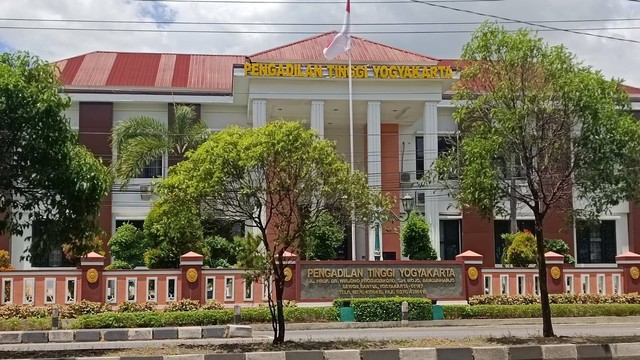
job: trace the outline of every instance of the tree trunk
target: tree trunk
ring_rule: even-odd
[[[515,157],[512,153],[510,160],[510,163],[508,167],[508,175],[510,178],[510,193],[509,197],[510,205],[510,229],[511,233],[515,233],[518,229],[517,228],[517,207],[515,185],[516,185],[515,172]]]
[[[542,224],[542,218],[539,213],[535,213],[535,232],[538,258],[539,276],[540,296],[543,324],[543,337],[553,337],[555,336],[551,319],[551,307],[550,309],[547,281],[547,277],[544,242],[544,238]]]
[[[284,282],[279,279],[276,279],[276,302],[277,324],[277,333],[275,334],[273,344],[275,345],[279,345],[284,343],[285,333],[285,325],[283,299],[284,286]]]

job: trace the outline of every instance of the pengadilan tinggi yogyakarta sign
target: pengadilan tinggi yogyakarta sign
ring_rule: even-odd
[[[349,74],[348,69],[348,65],[328,64],[296,64],[274,63],[244,63],[243,67],[245,76],[263,77],[289,77],[312,78],[348,78]],[[372,78],[377,79],[449,79],[453,78],[453,72],[451,66],[433,65],[434,66],[418,65],[351,65],[351,78],[360,79]]]
[[[317,263],[308,263],[300,262],[300,300],[332,300],[338,298],[398,297],[423,297],[435,299],[463,299],[463,287],[462,266],[458,264],[346,264],[342,265]]]

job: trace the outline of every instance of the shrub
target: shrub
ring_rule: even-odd
[[[118,312],[123,313],[146,312],[155,312],[157,308],[157,303],[153,302],[138,303],[134,302],[122,302],[118,307]]]
[[[170,303],[164,308],[164,312],[186,312],[199,310],[201,306],[200,302],[196,300],[186,299],[182,299],[182,300]]]
[[[42,318],[47,317],[51,315],[52,307],[37,307],[33,305],[27,305],[11,304],[0,307],[0,318],[4,319],[19,318],[17,319],[38,318]]]
[[[531,264],[537,264],[537,259],[536,240],[531,232],[526,230],[523,232],[517,232],[513,234],[505,234],[503,237],[507,246],[504,258],[504,264],[510,264],[516,267],[526,267]]]
[[[222,310],[225,308],[224,305],[214,300],[212,301],[208,301],[199,308],[202,310]]]
[[[530,305],[487,305],[465,306],[444,306],[445,319],[473,318],[480,319],[523,318],[537,318],[541,317],[541,307],[535,303]],[[640,307],[636,304],[551,304],[552,317],[576,317],[599,316],[635,316],[640,315]]]
[[[0,271],[11,271],[15,268],[11,265],[11,261],[10,256],[8,251],[4,250],[0,250]]]
[[[0,331],[22,331],[45,330],[51,330],[51,318],[29,318],[25,319],[11,318],[9,319],[0,319]]]
[[[334,307],[344,307],[348,302],[354,310],[355,320],[359,322],[390,321],[400,321],[402,316],[401,307],[402,302],[407,301],[409,305],[409,320],[432,320],[432,300],[423,298],[372,298],[368,299],[362,298],[356,299],[336,299],[334,302]]]
[[[550,303],[555,304],[640,304],[640,294],[636,293],[628,293],[630,294],[614,295],[584,294],[549,294]],[[539,297],[528,295],[516,295],[512,296],[502,295],[482,295],[469,298],[469,304],[473,306],[478,305],[519,305],[536,304],[540,301]]]
[[[114,258],[133,267],[143,265],[144,261],[143,255],[148,247],[146,243],[144,233],[128,222],[117,228],[115,233],[108,242],[111,253]]]
[[[82,315],[87,315],[98,314],[108,312],[111,310],[110,306],[97,302],[91,302],[86,300],[82,300],[82,301],[59,307],[59,313],[61,318],[65,318],[70,319],[75,318]]]
[[[437,254],[431,245],[430,236],[429,224],[427,224],[423,216],[416,212],[412,212],[401,230],[401,239],[403,247],[403,255],[408,257],[412,260],[437,260]]]
[[[105,270],[118,270],[133,269],[135,266],[121,260],[116,260],[109,265],[105,267]]]
[[[564,263],[575,265],[575,258],[571,254],[570,248],[566,242],[560,239],[545,239],[544,242],[546,251],[551,251],[564,256]]]

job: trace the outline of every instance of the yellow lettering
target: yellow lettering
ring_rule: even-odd
[[[438,70],[437,67],[433,66],[430,69],[431,74],[431,78],[437,78],[438,74],[437,73]]]
[[[445,77],[448,78],[453,78],[452,68],[449,66],[446,67],[446,72]]]

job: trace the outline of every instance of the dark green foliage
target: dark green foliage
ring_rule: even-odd
[[[510,264],[516,267],[527,267],[528,265],[537,264],[537,258],[536,239],[529,231],[501,235],[505,241],[505,245],[506,249],[503,254],[502,264]],[[544,239],[545,251],[552,251],[564,256],[564,262],[568,264],[575,264],[575,260],[571,254],[569,246],[562,239]]]
[[[316,221],[310,225],[303,235],[303,239],[300,244],[305,246],[303,250],[307,260],[335,260],[336,256],[336,248],[344,241],[344,229],[331,214],[325,213],[318,217]]]
[[[117,261],[129,264],[131,268],[144,265],[144,253],[147,249],[148,245],[145,239],[144,233],[129,223],[125,223],[117,229],[115,233],[109,241],[108,244],[112,255]]]
[[[406,222],[402,225],[401,234],[401,239],[403,246],[403,255],[408,257],[412,260],[437,260],[437,254],[431,244],[429,232],[429,224],[426,223],[423,216],[416,212],[412,212]]]
[[[229,240],[220,236],[209,236],[203,240],[207,250],[207,255],[205,259],[205,265],[213,268],[218,267],[229,267],[237,263],[237,257],[238,247],[237,243],[232,240],[234,239]]]
[[[545,239],[545,245],[546,251],[551,251],[564,256],[564,263],[574,265],[575,263],[575,259],[572,255],[569,247],[566,242],[560,239]]]
[[[134,266],[126,262],[119,260],[115,260],[110,264],[105,267],[105,270],[119,270],[132,269],[135,267]]]
[[[333,305],[337,308],[345,306],[348,303],[354,310],[355,320],[359,322],[394,321],[400,321],[402,316],[401,307],[402,302],[407,301],[409,306],[409,320],[415,321],[418,320],[432,320],[432,300],[423,298],[366,298],[344,299],[338,299],[334,300]]]

